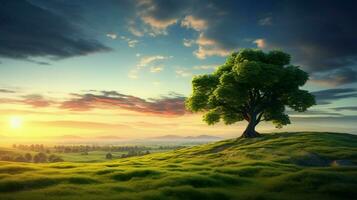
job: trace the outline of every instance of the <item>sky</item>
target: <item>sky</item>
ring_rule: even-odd
[[[233,52],[243,48],[256,48],[265,51],[277,49],[285,51],[292,56],[292,64],[297,65],[310,74],[310,79],[304,87],[315,95],[318,104],[305,113],[296,113],[288,110],[293,124],[278,130],[269,123],[260,124],[256,129],[261,132],[284,131],[328,131],[356,133],[357,113],[357,50],[356,1],[305,1],[283,0],[279,1],[187,0],[81,0],[12,0],[0,0],[0,135],[3,141],[14,139],[26,141],[40,139],[52,140],[78,138],[121,138],[125,139],[146,138],[169,134],[192,136],[206,134],[227,138],[240,136],[247,122],[242,122],[229,126],[221,124],[209,126],[202,122],[201,114],[192,114],[184,109],[184,99],[191,94],[191,80],[194,75],[210,73],[225,62],[226,57]]]

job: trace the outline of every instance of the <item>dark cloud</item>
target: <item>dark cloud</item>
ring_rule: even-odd
[[[357,1],[349,0],[338,2],[331,0],[323,0],[301,1],[297,0],[285,1],[270,0],[266,1],[202,1],[198,0],[189,2],[173,1],[140,1],[145,14],[139,17],[148,16],[154,19],[149,25],[161,25],[165,28],[172,25],[179,24],[190,16],[191,23],[205,22],[205,26],[200,28],[187,25],[183,27],[195,29],[198,33],[196,40],[197,48],[195,52],[197,57],[204,58],[211,56],[225,56],[231,51],[244,47],[254,47],[254,40],[261,39],[265,42],[260,48],[270,49],[279,48],[292,54],[294,63],[301,65],[314,76],[317,83],[339,85],[357,82],[356,72],[357,64],[357,26],[354,25],[357,18]],[[176,20],[174,24],[172,20]]]
[[[68,101],[62,102],[60,106],[61,109],[66,109],[76,111],[86,111],[91,110],[96,108],[113,109],[117,108],[143,113],[160,115],[171,116],[175,116],[184,115],[186,112],[184,104],[185,97],[174,95],[165,96],[155,99],[150,99],[146,100],[141,98],[129,95],[122,94],[115,91],[102,91],[98,93],[72,94],[73,98]]]
[[[0,93],[16,93],[16,91],[5,89],[0,89]]]
[[[109,51],[110,49],[97,41],[89,38],[74,24],[75,18],[70,19],[65,17],[50,9],[45,8],[25,0],[16,0],[14,1],[0,1],[0,57],[28,60],[28,61],[37,62],[40,64],[47,64],[46,62],[38,61],[34,61],[33,58],[40,57],[46,57],[52,59],[61,59],[76,56],[81,56],[96,52]]]
[[[322,110],[308,110],[304,112],[299,112],[288,110],[290,111],[286,111],[287,114],[303,116],[342,116],[342,114],[340,113],[330,112]]]
[[[335,86],[352,83],[356,82],[357,78],[357,71],[347,67],[345,68],[338,69],[336,70],[332,70],[326,73],[315,73],[311,78],[313,82],[316,82],[324,85],[331,86]]]
[[[347,106],[343,107],[339,107],[333,108],[333,110],[340,111],[345,111],[343,110],[348,111],[357,111],[357,106]]]
[[[322,105],[323,104],[328,104],[332,103],[332,101],[344,99],[349,98],[357,98],[357,89],[353,88],[341,88],[337,89],[331,89],[323,90],[312,92],[316,99],[318,104]]]
[[[290,50],[296,57],[296,61],[303,64],[311,71],[325,71],[342,67],[350,66],[356,64],[357,52],[357,40],[355,36],[357,33],[357,27],[354,26],[357,15],[354,11],[357,7],[357,2],[352,0],[343,1],[343,3],[329,0],[326,1],[316,0],[304,2],[300,1],[288,1],[278,6],[274,17],[276,25],[272,32],[273,34],[266,39],[279,47]]]
[[[357,2],[352,0],[347,0],[342,2],[338,2],[330,0],[325,1],[317,0],[311,1],[285,1],[274,8],[272,15],[274,20],[271,27],[268,27],[263,37],[266,39],[267,46],[271,48],[281,48],[289,52],[293,55],[293,61],[300,65],[311,73],[317,83],[327,84],[335,86],[340,85],[357,82],[357,38],[354,36],[357,35],[357,26],[354,25],[357,14],[355,10],[357,7]]]

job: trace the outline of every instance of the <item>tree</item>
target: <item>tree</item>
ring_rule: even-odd
[[[36,163],[42,163],[47,162],[47,155],[45,153],[41,152],[37,154],[33,157],[33,161]]]
[[[27,162],[31,162],[32,160],[32,155],[30,153],[26,153],[24,157],[25,157],[26,161]]]
[[[112,154],[111,153],[107,153],[106,155],[106,159],[112,159]]]
[[[24,156],[20,155],[18,156],[13,160],[16,162],[26,162],[27,161]]]
[[[223,120],[225,124],[232,124],[236,122],[245,120],[249,123],[241,136],[245,138],[258,137],[259,133],[255,131],[256,125],[262,121],[271,121],[279,128],[290,123],[289,117],[285,112],[285,106],[302,113],[315,104],[314,96],[307,91],[298,88],[305,84],[308,79],[308,74],[302,70],[297,66],[290,65],[290,55],[280,51],[271,51],[267,53],[260,50],[250,49],[244,49],[231,54],[223,65],[219,66],[213,73],[204,75],[195,76],[192,81],[193,94],[186,101],[186,105],[187,109],[193,112],[206,112],[202,119],[210,125],[211,125]]]

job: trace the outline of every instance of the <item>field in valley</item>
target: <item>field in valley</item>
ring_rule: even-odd
[[[0,200],[44,199],[48,200],[63,199],[179,199],[292,199],[352,199],[357,196],[357,136],[337,133],[316,133],[304,132],[302,133],[281,133],[265,134],[261,137],[253,139],[233,139],[164,152],[153,153],[145,156],[117,159],[92,163],[65,162],[51,163],[25,163],[0,161]]]

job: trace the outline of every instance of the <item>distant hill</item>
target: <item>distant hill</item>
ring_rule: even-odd
[[[222,138],[214,136],[206,135],[192,136],[188,136],[170,135],[165,135],[163,136],[153,137],[149,139],[156,140],[197,140],[214,141],[221,140]]]

